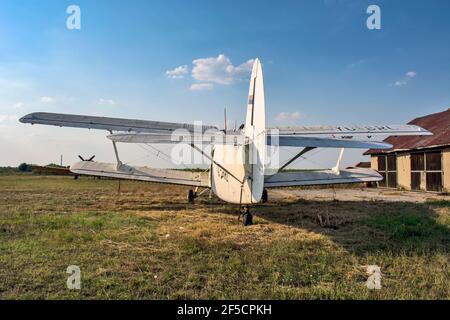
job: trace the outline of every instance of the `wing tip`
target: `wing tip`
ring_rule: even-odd
[[[35,113],[32,113],[28,114],[24,116],[19,119],[19,122],[24,123],[32,123],[32,119],[34,118]]]
[[[381,143],[380,144],[380,149],[389,149],[393,148],[393,145],[388,143],[383,142]]]

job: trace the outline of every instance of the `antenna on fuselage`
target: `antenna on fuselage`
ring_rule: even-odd
[[[227,117],[226,108],[224,108],[224,131],[226,135],[227,129]]]

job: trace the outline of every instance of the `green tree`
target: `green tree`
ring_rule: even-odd
[[[31,171],[31,169],[29,165],[25,163],[21,163],[18,167],[18,170],[21,172],[27,172]]]

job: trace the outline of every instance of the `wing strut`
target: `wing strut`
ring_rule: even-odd
[[[301,156],[306,153],[316,148],[317,147],[305,147],[305,148],[301,150],[298,154],[288,161],[282,166],[277,170],[280,171],[285,168],[300,157]]]
[[[119,156],[117,146],[115,141],[112,141],[113,147],[115,154],[117,162],[117,170],[121,170],[120,169],[123,164],[120,159]],[[109,132],[112,134],[112,131]]]
[[[339,156],[335,167],[332,168],[332,172],[338,175],[340,174],[340,164],[343,157],[344,151],[346,149],[342,148],[341,148]]]
[[[245,182],[240,180],[228,170],[221,165],[215,161],[214,161],[212,157],[203,152],[204,151],[193,144],[190,144],[191,147],[199,152],[209,160],[216,165],[226,172],[232,177],[236,180],[242,185]]]

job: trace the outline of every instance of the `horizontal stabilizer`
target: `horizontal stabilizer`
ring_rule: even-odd
[[[93,129],[98,129],[110,131],[133,132],[164,133],[170,133],[178,129],[183,129],[194,133],[194,128],[198,131],[203,132],[207,130],[219,130],[213,126],[195,126],[191,124],[141,120],[103,117],[93,116],[38,112],[29,114],[21,118],[20,122],[24,123],[48,125],[63,127],[67,127]]]
[[[135,180],[153,182],[204,187],[209,187],[209,178],[207,174],[200,172],[195,172],[176,170],[160,169],[144,167],[134,167],[126,165],[121,165],[119,169],[118,169],[116,164],[94,162],[88,161],[82,161],[74,164],[70,167],[70,171],[76,174],[106,177],[121,179]]]
[[[379,173],[371,169],[358,168],[354,169],[339,170],[339,174],[332,170],[304,171],[282,171],[265,178],[264,187],[268,188],[273,187],[304,186],[313,185],[323,185],[334,184],[353,183],[370,182],[381,181],[383,178]]]

